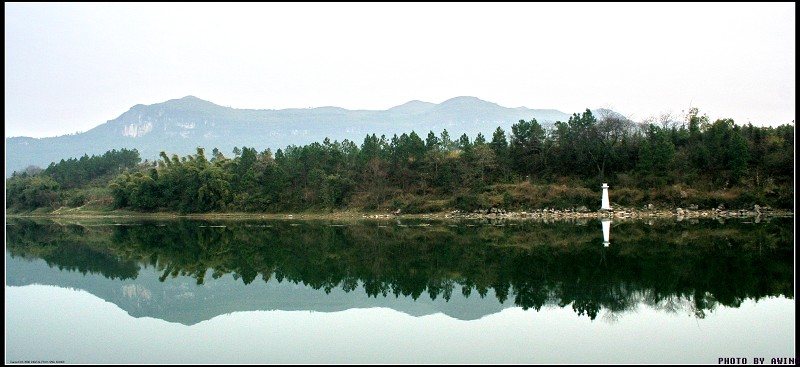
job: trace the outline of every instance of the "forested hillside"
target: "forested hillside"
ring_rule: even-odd
[[[450,136],[447,130],[420,135],[414,131],[388,137],[369,134],[361,142],[329,140],[275,150],[244,146],[234,148],[229,156],[215,148],[197,147],[196,153],[182,157],[163,151],[157,161],[136,162],[138,153],[125,150],[52,164],[44,171],[15,173],[6,183],[7,208],[19,211],[89,204],[142,211],[172,211],[186,213],[225,212],[270,212],[350,210],[379,211],[400,209],[404,213],[413,213],[500,208],[515,210],[586,207],[595,211],[599,206],[598,194],[601,183],[612,185],[612,204],[627,206],[655,205],[666,207],[683,206],[752,208],[754,204],[792,209],[794,201],[793,182],[794,126],[764,127],[736,125],[732,119],[721,119],[713,122],[693,108],[682,123],[635,123],[613,113],[597,118],[589,109],[547,129],[535,119],[515,123],[508,132],[498,127],[491,136]]]

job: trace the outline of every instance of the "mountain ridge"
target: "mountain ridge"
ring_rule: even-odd
[[[445,129],[454,138],[466,133],[472,140],[480,133],[489,137],[498,126],[510,134],[512,125],[522,119],[527,120],[535,118],[546,127],[557,121],[566,121],[570,115],[554,109],[531,109],[524,107],[508,108],[476,97],[464,96],[455,97],[438,104],[415,100],[383,110],[353,110],[332,106],[309,108],[263,109],[240,109],[222,106],[192,95],[148,105],[137,104],[118,116],[82,133],[42,138],[6,137],[6,177],[31,165],[43,168],[62,159],[79,158],[84,155],[99,155],[113,149],[138,149],[142,159],[156,160],[161,151],[181,156],[195,153],[196,147],[217,148],[226,155],[235,147],[253,147],[260,151],[268,148],[274,151],[293,145],[300,146],[322,141],[326,138],[341,141],[347,139],[360,146],[365,136],[372,134],[390,136],[414,131],[423,136],[432,131],[438,135]]]

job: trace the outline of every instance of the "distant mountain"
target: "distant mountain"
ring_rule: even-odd
[[[348,139],[360,146],[366,134],[386,135],[388,139],[394,134],[415,132],[423,138],[432,130],[438,136],[445,128],[454,140],[465,133],[473,140],[480,131],[488,140],[498,126],[509,132],[512,125],[522,119],[528,120],[535,118],[546,127],[558,120],[567,121],[570,115],[557,110],[548,109],[508,108],[473,97],[458,97],[436,104],[414,100],[387,110],[351,110],[335,107],[271,110],[236,109],[217,105],[193,96],[150,105],[136,105],[118,117],[83,133],[49,138],[6,137],[6,177],[31,165],[46,168],[50,163],[74,157],[102,154],[112,149],[137,148],[143,159],[156,160],[161,151],[182,156],[195,153],[197,146],[204,147],[209,154],[215,147],[229,157],[234,147],[254,147],[259,151],[269,148],[273,151],[291,145],[305,145],[328,138],[332,141]]]

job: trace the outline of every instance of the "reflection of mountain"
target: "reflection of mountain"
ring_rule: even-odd
[[[435,301],[425,296],[414,300],[409,297],[392,295],[372,297],[362,292],[333,289],[327,294],[322,290],[286,281],[278,283],[275,279],[265,283],[259,282],[247,285],[229,275],[216,279],[210,279],[199,285],[191,278],[182,276],[162,282],[158,280],[159,275],[153,268],[142,268],[135,280],[111,280],[100,275],[61,271],[57,268],[50,267],[42,260],[13,258],[6,253],[7,286],[23,286],[33,284],[42,284],[68,288],[82,289],[118,306],[133,317],[151,317],[191,325],[228,313],[243,311],[265,310],[333,312],[356,308],[368,308],[381,307],[390,308],[414,316],[420,316],[441,313],[460,320],[474,320],[513,306],[512,302],[499,303],[495,296],[481,297],[475,296],[467,298],[458,294],[447,301],[439,297]]]
[[[7,226],[7,285],[40,283],[84,289],[123,308],[135,316],[151,316],[190,324],[229,312],[249,310],[295,310],[334,311],[357,307],[389,307],[415,316],[441,312],[459,319],[475,319],[513,305],[538,310],[544,306],[572,307],[576,313],[594,319],[602,309],[619,313],[643,304],[666,309],[679,305],[700,317],[718,304],[736,307],[744,300],[773,296],[793,297],[793,218],[778,218],[760,223],[732,220],[725,224],[711,220],[698,223],[676,222],[615,222],[613,247],[603,247],[600,221],[591,220],[583,225],[571,222],[455,223],[408,221],[349,223],[270,221],[143,221],[127,224],[101,222],[84,225],[67,225],[13,219]]]

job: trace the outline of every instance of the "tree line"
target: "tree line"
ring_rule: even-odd
[[[595,190],[605,181],[624,192],[618,198],[622,204],[637,205],[653,202],[670,206],[676,200],[693,200],[708,206],[723,202],[743,207],[757,204],[788,208],[793,207],[793,124],[776,127],[737,126],[732,119],[718,119],[712,123],[694,107],[680,123],[667,116],[658,121],[637,123],[609,112],[597,117],[589,110],[546,128],[535,119],[518,121],[508,133],[498,126],[489,138],[480,133],[472,139],[465,134],[455,139],[445,129],[436,135],[432,130],[423,138],[414,131],[390,137],[367,135],[359,146],[351,140],[315,142],[304,146],[291,145],[273,152],[250,147],[234,148],[231,157],[214,148],[209,158],[204,148],[198,147],[196,153],[182,157],[161,152],[158,161],[126,166],[106,187],[114,207],[145,211],[165,210],[189,213],[237,211],[270,212],[313,210],[387,210],[402,209],[406,212],[429,212],[455,209],[468,210],[491,207],[514,209],[535,209],[542,206],[598,206]],[[98,169],[95,177],[78,162],[63,161],[36,175],[14,175],[7,183],[7,197],[11,181],[38,177],[51,183],[38,190],[51,195],[37,201],[7,200],[7,207],[27,208],[66,203],[70,195],[63,190],[82,186],[109,171]],[[565,186],[581,193],[545,201],[541,198]],[[685,198],[671,199],[679,193]]]
[[[21,172],[14,172],[11,178],[6,180],[6,208],[17,209],[56,208],[63,205],[76,206],[84,204],[86,200],[86,188],[107,186],[109,181],[114,175],[130,169],[134,169],[141,161],[139,153],[136,149],[129,150],[122,147],[119,151],[115,149],[107,152],[102,155],[83,156],[79,159],[71,158],[52,163],[44,170],[34,166],[30,166]]]

